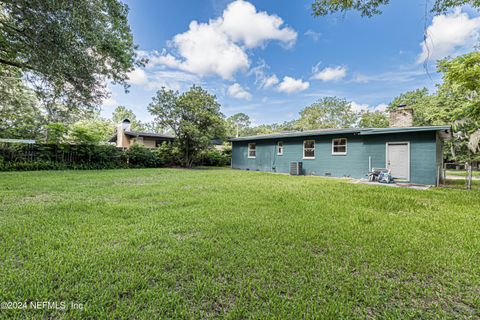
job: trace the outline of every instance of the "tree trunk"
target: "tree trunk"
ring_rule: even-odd
[[[467,173],[466,182],[466,186],[468,190],[471,190],[472,186],[472,164],[468,162],[466,163]]]

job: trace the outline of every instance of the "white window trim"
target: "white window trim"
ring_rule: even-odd
[[[248,143],[247,154],[248,158],[252,159],[256,158],[256,143]],[[251,150],[250,146],[253,145],[255,146],[255,156],[250,156],[250,152]]]
[[[347,155],[348,149],[348,142],[347,138],[334,138],[336,139],[332,139],[332,155]],[[335,152],[334,149],[334,141],[337,140],[341,140],[344,139],[345,141],[345,152]],[[342,146],[341,144],[340,146]]]
[[[385,168],[388,168],[388,161],[389,163],[388,154],[388,147],[389,145],[402,144],[407,144],[407,151],[408,155],[407,156],[408,160],[408,164],[407,168],[408,174],[407,180],[397,178],[397,180],[402,181],[408,182],[411,180],[410,173],[411,160],[410,153],[410,141],[396,141],[394,142],[386,142],[385,159],[386,160],[385,164]]]
[[[315,159],[315,156],[312,157],[305,157],[305,142],[308,141],[313,141],[314,145],[313,147],[314,155],[315,155],[315,140],[304,140],[303,143],[303,159],[307,160],[311,159]]]
[[[279,156],[283,156],[283,149],[284,151],[283,141],[278,141],[277,144],[277,155]],[[279,149],[279,144],[282,144],[281,151],[280,153]]]

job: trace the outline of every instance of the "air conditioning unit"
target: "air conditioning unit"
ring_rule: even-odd
[[[290,175],[302,175],[302,162],[290,162]]]

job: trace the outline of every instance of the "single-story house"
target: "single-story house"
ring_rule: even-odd
[[[327,129],[289,132],[232,138],[232,167],[238,169],[272,172],[288,173],[292,162],[302,162],[302,174],[309,175],[361,178],[366,178],[374,168],[389,168],[394,179],[417,184],[435,185],[441,176],[443,161],[443,141],[451,137],[451,126],[435,126],[413,127],[413,110],[403,106],[390,113],[390,128],[361,128]]]
[[[124,119],[117,127],[115,134],[110,138],[108,142],[115,143],[118,148],[123,148],[127,149],[134,144],[139,144],[144,146],[148,148],[154,148],[159,146],[164,142],[170,142],[175,138],[171,135],[154,133],[132,131],[130,130],[131,126],[131,122],[127,119]]]

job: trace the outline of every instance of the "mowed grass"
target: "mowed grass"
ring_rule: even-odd
[[[0,310],[1,318],[131,318],[143,319],[166,318],[288,319],[363,318],[480,318],[480,191],[438,189],[418,190],[351,184],[346,181],[315,177],[299,177],[222,169],[200,170],[160,169],[0,173],[0,301],[63,301],[83,304],[84,309]]]
[[[446,173],[447,175],[458,176],[465,177],[467,176],[467,172],[464,170],[447,170]],[[479,177],[480,179],[480,171],[472,171],[472,176],[475,177]]]

